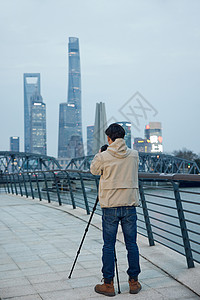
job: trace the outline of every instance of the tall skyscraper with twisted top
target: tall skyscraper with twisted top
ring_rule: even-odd
[[[84,156],[83,142],[82,135],[82,121],[81,98],[81,83],[80,60],[79,43],[79,39],[75,37],[70,37],[68,45],[69,66],[68,83],[68,97],[67,102],[60,104],[59,119],[59,127],[58,150],[58,158],[64,158],[69,159],[75,157]]]

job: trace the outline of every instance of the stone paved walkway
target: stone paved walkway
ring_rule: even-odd
[[[68,278],[69,273],[86,226],[86,222],[67,213],[49,206],[41,205],[39,202],[17,196],[0,194],[0,299],[33,300],[42,299],[46,300],[57,299],[55,300],[88,299],[105,299],[105,296],[99,295],[94,292],[94,285],[100,282],[102,277],[101,272],[101,254],[102,242],[101,231],[91,225],[85,240],[71,279]],[[182,285],[145,259],[141,257],[141,265],[142,271],[140,277],[140,281],[143,287],[142,291],[137,295],[130,295],[128,292],[128,287],[126,271],[127,267],[125,246],[120,241],[116,244],[121,291],[121,294],[116,294],[116,299],[160,299],[199,299],[199,297],[186,287]],[[84,212],[84,220],[88,219]],[[115,284],[116,291],[117,293],[117,285]]]

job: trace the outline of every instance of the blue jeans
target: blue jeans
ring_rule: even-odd
[[[137,234],[137,226],[136,221],[137,223],[136,208],[133,206],[124,206],[122,207],[106,208],[102,208],[102,213],[103,239],[104,241],[102,259],[103,265],[102,269],[103,277],[107,279],[112,279],[114,276],[114,252],[119,221],[121,221],[121,224],[127,251],[127,255],[129,268],[128,268],[127,272],[130,277],[137,277],[140,272],[139,258],[139,254],[138,247],[136,242]]]

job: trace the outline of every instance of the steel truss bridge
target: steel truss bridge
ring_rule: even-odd
[[[0,169],[1,173],[19,173],[29,171],[38,171],[36,170],[45,171],[58,169],[62,169],[58,161],[53,157],[49,156],[30,153],[20,152],[0,151]],[[154,173],[162,173],[173,174],[177,173],[194,174],[200,174],[200,169],[197,164],[193,161],[188,160],[179,158],[171,155],[160,154],[156,153],[139,153],[139,172]],[[92,155],[78,158],[74,158],[70,160],[66,168],[66,169],[83,170],[89,170],[91,162],[94,156]]]
[[[53,157],[48,156],[44,155],[29,153],[22,152],[0,151],[0,167],[1,173],[15,173],[13,172],[20,173],[26,171],[30,171],[41,170],[45,171],[55,169],[61,169],[61,168],[57,160]]]
[[[139,172],[156,173],[164,173],[173,174],[177,173],[194,174],[200,174],[200,169],[196,163],[196,162],[180,158],[170,155],[154,153],[144,153],[140,152],[139,155]],[[77,158],[73,158],[68,164],[66,168],[67,169],[72,169],[87,170],[90,168],[90,164],[94,156],[92,155],[93,156],[88,156]]]

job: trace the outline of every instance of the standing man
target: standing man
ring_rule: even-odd
[[[136,222],[137,218],[136,213],[136,207],[139,203],[138,180],[138,152],[127,147],[124,139],[125,131],[122,126],[116,123],[112,123],[105,131],[109,145],[106,151],[96,154],[91,164],[90,170],[93,175],[101,175],[99,186],[99,199],[102,210],[102,217],[103,239],[104,243],[102,253],[102,261],[103,265],[102,270],[104,280],[104,284],[99,284],[95,286],[95,291],[100,294],[103,294],[107,296],[115,296],[115,292],[113,283],[114,273],[114,252],[117,232],[119,222],[121,222],[122,229],[127,250],[128,266],[127,274],[129,275],[129,291],[132,295],[138,293],[141,289],[141,285],[138,281],[138,274],[140,273],[139,256],[138,246],[136,242],[137,234],[137,227]]]

